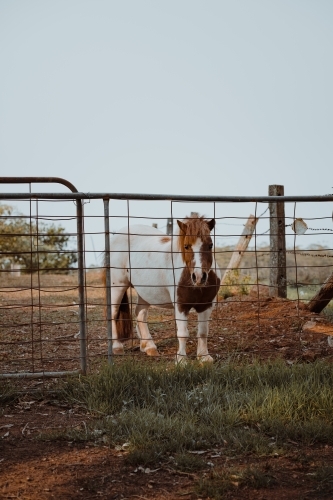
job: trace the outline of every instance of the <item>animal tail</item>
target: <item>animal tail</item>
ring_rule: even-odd
[[[130,339],[133,335],[133,325],[127,292],[126,290],[121,301],[117,315],[115,319],[116,321],[117,337],[120,341]],[[106,270],[104,269],[102,273],[102,277],[104,286],[105,294],[105,301],[104,314],[106,320],[107,318],[107,293],[108,293],[106,285]]]
[[[116,323],[118,338],[120,340],[127,340],[133,336],[133,326],[128,297],[127,291],[125,291],[120,305],[116,319]]]

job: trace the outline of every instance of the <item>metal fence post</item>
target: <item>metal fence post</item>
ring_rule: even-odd
[[[284,203],[270,202],[269,204],[270,218],[270,284],[269,293],[271,297],[278,297],[287,298],[286,264],[286,254],[285,231],[285,210]],[[284,196],[284,186],[280,185],[269,185],[269,196]]]
[[[105,240],[105,252],[104,261],[105,271],[105,276],[106,310],[107,332],[108,344],[108,363],[112,364],[112,332],[111,309],[111,280],[110,257],[110,240],[109,217],[109,199],[103,199],[104,205],[104,218]]]
[[[84,217],[83,212],[83,203],[81,199],[76,200],[77,212],[77,234],[78,268],[78,283],[79,305],[80,342],[80,363],[82,374],[87,374],[87,353],[86,330],[85,303],[85,281],[84,258],[83,228],[83,221]]]
[[[170,235],[170,237],[173,233],[173,220],[172,218],[168,218],[167,221],[167,235]]]

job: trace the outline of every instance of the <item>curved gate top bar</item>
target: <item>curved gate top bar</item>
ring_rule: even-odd
[[[78,192],[78,191],[73,184],[65,179],[58,177],[33,177],[29,176],[27,177],[0,177],[0,184],[12,184],[35,183],[55,183],[61,184],[69,188],[73,192]]]

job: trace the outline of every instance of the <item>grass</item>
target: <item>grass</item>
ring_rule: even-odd
[[[70,440],[87,440],[112,446],[125,446],[126,461],[133,465],[149,466],[170,460],[170,456],[174,457],[173,465],[185,470],[203,467],[204,459],[190,455],[190,451],[223,448],[223,454],[230,455],[249,453],[263,455],[281,454],[290,447],[289,441],[296,441],[301,444],[322,443],[333,444],[333,365],[323,362],[287,366],[282,361],[265,364],[260,363],[237,365],[229,363],[204,366],[194,363],[182,367],[163,362],[152,365],[146,365],[133,361],[103,367],[99,373],[67,381],[62,388],[61,398],[69,404],[79,403],[97,416],[87,428],[62,431],[63,438]],[[53,439],[48,435],[44,439]],[[58,434],[54,439],[62,438]]]
[[[258,468],[249,467],[245,469],[228,469],[216,472],[212,471],[208,477],[203,477],[196,483],[195,488],[197,494],[206,497],[213,498],[217,500],[224,499],[227,492],[242,487],[249,487],[257,489],[268,488],[272,487],[275,483],[275,479],[267,473]]]
[[[318,285],[322,284],[332,271],[332,258],[333,254],[332,249],[323,246],[319,245],[312,245],[305,249],[300,249],[299,247],[287,249],[286,257],[287,277],[288,282],[292,284],[298,283],[300,285]],[[251,276],[251,283],[255,284],[258,278],[259,283],[269,283],[270,254],[270,250],[269,246],[258,246],[255,253],[255,247],[250,246],[243,256],[239,273]],[[229,245],[224,247],[217,247],[215,255],[218,264],[223,271],[225,270],[230,261],[234,248]],[[294,253],[295,249],[296,255]]]
[[[320,467],[316,470],[315,477],[317,484],[317,491],[320,492],[322,498],[325,498],[325,496],[333,494],[333,467],[325,465]]]
[[[5,379],[0,379],[0,414],[5,407],[2,408],[2,405],[7,405],[5,404],[13,403],[16,399],[17,401],[18,396],[16,388],[13,382]]]
[[[219,291],[219,297],[225,299],[237,295],[248,295],[250,292],[251,286],[250,284],[252,280],[250,275],[241,274],[239,269],[234,269],[229,271],[225,279],[224,283],[221,287]]]

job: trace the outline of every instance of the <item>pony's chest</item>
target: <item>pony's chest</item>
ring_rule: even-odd
[[[220,279],[212,269],[209,273],[207,284],[204,286],[194,286],[190,284],[190,275],[189,271],[186,267],[182,273],[181,278],[177,287],[177,305],[180,312],[188,313],[192,307],[199,313],[206,310],[211,307],[213,301],[218,292],[220,285]]]

